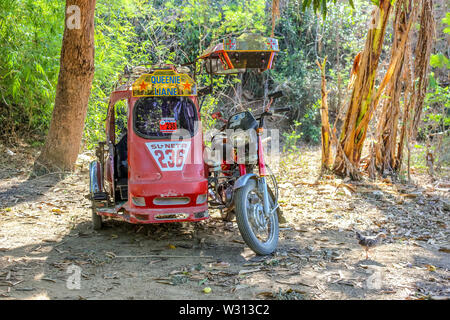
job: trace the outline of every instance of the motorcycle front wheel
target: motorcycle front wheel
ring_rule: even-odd
[[[236,219],[241,235],[248,246],[256,253],[260,255],[267,255],[275,251],[278,243],[279,229],[277,212],[274,212],[267,217],[264,213],[263,204],[263,196],[258,189],[257,182],[253,179],[249,179],[246,185],[236,190],[235,199],[235,207]],[[273,199],[269,195],[270,208],[273,208]]]

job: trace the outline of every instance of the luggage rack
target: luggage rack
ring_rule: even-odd
[[[279,51],[279,45],[277,39],[256,34],[245,33],[238,37],[230,37],[224,38],[212,44],[196,59],[183,65],[190,65],[195,63],[199,60],[203,60],[202,66],[208,74],[223,75],[229,74],[242,73],[250,69],[255,69],[261,72],[273,68],[273,62],[276,55]]]

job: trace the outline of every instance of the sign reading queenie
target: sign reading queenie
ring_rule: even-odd
[[[150,74],[143,74],[132,84],[132,93],[133,97],[158,96],[197,96],[196,84],[189,75],[178,73],[172,70],[157,70]]]

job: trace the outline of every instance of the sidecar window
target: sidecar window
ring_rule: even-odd
[[[176,120],[177,125],[177,129],[183,129],[188,131],[192,136],[195,134],[196,128],[197,113],[194,105],[189,99],[182,97],[141,97],[135,104],[133,114],[133,124],[136,134],[144,138],[153,138],[170,137],[173,132],[161,132],[160,127],[160,121],[167,118]]]

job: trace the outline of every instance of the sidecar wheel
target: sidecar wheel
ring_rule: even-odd
[[[270,217],[265,217],[263,210],[263,197],[258,192],[256,180],[250,179],[245,186],[242,187],[237,190],[235,196],[235,206],[236,220],[241,234],[245,242],[253,251],[259,255],[268,255],[275,251],[278,243],[279,230],[278,219],[278,215],[275,213],[270,215]],[[273,200],[269,196],[271,208],[273,206]]]
[[[93,228],[94,230],[98,230],[102,229],[103,224],[102,219],[102,217],[96,213],[95,207],[95,203],[96,202],[92,201],[92,218]]]

